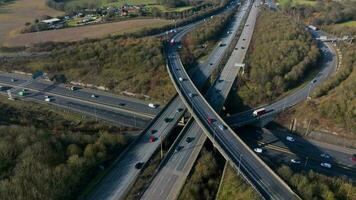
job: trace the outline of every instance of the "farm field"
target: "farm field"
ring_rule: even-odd
[[[5,40],[3,44],[7,47],[24,46],[28,46],[36,43],[53,41],[54,42],[59,42],[74,41],[81,40],[85,38],[97,38],[113,34],[117,35],[132,32],[137,31],[143,28],[160,27],[172,22],[168,20],[156,19],[138,19],[136,20],[131,20],[111,23],[70,28],[55,30],[45,31],[32,33],[20,34],[13,35],[9,37]]]
[[[157,4],[157,0],[118,0],[114,2],[111,0],[71,0],[66,3],[66,7],[81,6],[86,5],[92,3],[96,4],[98,6],[121,6],[125,4],[135,5],[139,5],[143,4],[144,5],[153,4]]]
[[[352,27],[356,27],[356,21],[349,21],[345,22],[337,24],[337,26],[343,26]]]
[[[44,15],[48,15],[53,16],[62,15],[63,13],[59,11],[49,8],[45,4],[45,0],[18,0],[0,7],[0,25],[1,23],[0,32],[0,46],[2,46],[4,40],[11,36],[18,34],[26,22],[30,22],[37,18],[38,18]]]

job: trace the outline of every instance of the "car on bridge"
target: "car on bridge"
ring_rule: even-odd
[[[329,169],[333,166],[331,164],[326,162],[322,162],[320,165],[325,168],[329,168]]]
[[[301,164],[301,161],[297,159],[291,159],[291,163],[296,164]]]
[[[254,148],[254,151],[257,153],[262,153],[263,151],[263,149],[261,148]]]
[[[295,140],[292,136],[288,136],[287,135],[286,140],[290,142],[294,142]]]
[[[331,158],[331,156],[330,155],[326,153],[322,153],[320,156],[327,159]]]

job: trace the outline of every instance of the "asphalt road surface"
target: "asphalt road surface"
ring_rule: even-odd
[[[224,157],[230,161],[235,168],[238,167],[241,172],[256,190],[259,191],[262,196],[268,199],[295,199],[299,198],[289,187],[285,182],[276,175],[262,160],[258,158],[242,140],[238,137],[236,135],[212,108],[192,82],[185,70],[176,51],[177,46],[170,45],[167,52],[168,58],[168,69],[171,77],[179,94],[195,119],[204,130],[204,131],[217,147]],[[213,118],[215,122],[211,123],[207,119]],[[180,83],[179,77],[187,80]]]
[[[76,98],[59,95],[55,95],[51,93],[28,90],[26,96],[20,97],[14,93],[15,98],[21,99],[25,101],[33,101],[46,104],[51,105],[70,110],[80,113],[84,115],[89,115],[96,119],[102,119],[109,122],[119,125],[139,128],[143,128],[147,126],[152,119],[147,117],[142,116],[138,117],[135,113],[125,112],[118,108],[110,106],[103,105],[98,103],[82,100]],[[11,88],[2,84],[3,87],[1,91],[2,95],[7,95],[6,90]],[[45,96],[49,96],[51,100],[50,102],[45,102]]]
[[[128,148],[117,160],[111,169],[88,196],[87,199],[123,199],[138,176],[141,170],[134,167],[138,163],[146,163],[160,145],[160,143],[171,131],[182,117],[186,109],[180,98],[177,96],[172,99],[170,103],[159,113],[156,116],[148,126],[142,133],[142,136]],[[184,35],[194,29],[199,23],[203,23],[205,21],[202,21],[185,26],[175,36],[176,41],[180,41]],[[153,129],[155,131],[154,136],[158,139],[154,142],[150,143],[149,138]],[[207,77],[199,76],[199,79],[203,79],[207,80]],[[182,108],[182,112],[177,112],[177,108]],[[206,65],[202,65],[198,68],[202,68]],[[213,52],[219,52],[222,50],[217,50]],[[166,122],[167,117],[170,122]],[[203,68],[198,71],[204,71]],[[228,8],[232,10],[232,7]]]
[[[271,116],[275,116],[278,113],[301,102],[306,100],[313,90],[329,77],[336,69],[337,65],[336,53],[332,47],[330,43],[319,43],[323,58],[322,63],[322,68],[320,72],[310,81],[302,86],[294,92],[287,96],[275,102],[265,106],[263,106],[245,111],[240,113],[235,114],[225,119],[228,124],[232,127],[239,127]],[[267,110],[267,113],[257,118],[253,117],[253,110],[263,107]]]
[[[153,108],[149,107],[147,102],[133,98],[122,96],[116,95],[106,92],[98,90],[89,89],[81,88],[74,91],[65,88],[65,84],[56,84],[53,82],[39,79],[24,87],[24,89],[28,89],[34,91],[46,93],[50,95],[54,95],[73,98],[78,99],[84,101],[92,102],[105,105],[112,107],[117,108],[123,112],[132,113],[136,114],[139,117],[149,118],[153,118],[160,110],[160,108]],[[5,85],[15,87],[33,78],[28,76],[8,73],[0,73],[0,85]],[[12,83],[11,79],[17,80]],[[95,97],[91,97],[94,93]]]
[[[166,157],[162,162],[159,171],[155,176],[153,180],[143,195],[141,199],[177,199],[177,198],[194,163],[197,158],[202,147],[206,139],[206,135],[195,121],[191,120],[185,127],[180,134],[180,136],[171,148]],[[246,49],[241,49],[234,51],[227,64],[224,68],[219,78],[220,81],[217,81],[207,93],[207,98],[215,109],[221,110],[235,79],[238,71],[233,62],[241,62],[244,56]],[[236,48],[242,45],[248,46],[253,31],[254,21],[257,15],[257,10],[255,7],[252,11],[247,23],[252,23],[252,27],[245,27],[237,44]],[[239,12],[235,15],[232,34],[235,35],[237,29],[240,25],[251,3],[250,0],[242,5]],[[225,44],[229,45],[232,40],[232,36],[226,40],[220,41]],[[217,55],[212,58],[217,58],[221,57],[224,55]],[[220,83],[222,79],[224,83]],[[219,99],[214,97],[219,96]]]
[[[281,163],[285,163],[291,167],[301,169],[301,170],[312,169],[320,173],[333,176],[345,177],[351,180],[356,180],[356,161],[352,160],[352,155],[356,153],[356,149],[352,149],[309,139],[307,139],[289,133],[287,129],[276,128],[270,129],[264,128],[260,130],[252,129],[247,129],[239,130],[239,136],[253,148],[258,147],[264,150],[260,155],[276,162]],[[328,169],[319,165],[323,162],[331,163],[332,168]],[[295,141],[288,141],[287,136],[292,137]],[[292,159],[300,161],[300,163],[292,163]]]

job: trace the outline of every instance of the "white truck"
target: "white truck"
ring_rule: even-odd
[[[258,117],[266,113],[266,109],[264,108],[260,108],[255,110],[254,111],[252,115],[255,117]]]

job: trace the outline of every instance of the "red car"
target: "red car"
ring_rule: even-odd
[[[152,143],[156,141],[156,138],[155,137],[151,135],[149,138],[149,142]]]
[[[208,117],[208,123],[211,124],[212,124],[213,120],[212,118]]]
[[[351,158],[352,161],[355,162],[356,162],[356,154],[353,154]]]

